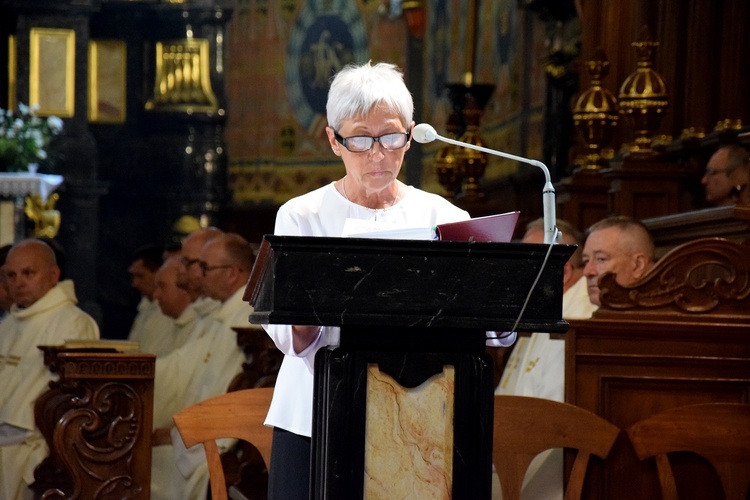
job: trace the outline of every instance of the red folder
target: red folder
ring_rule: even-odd
[[[464,221],[437,225],[436,232],[438,239],[449,241],[468,241],[491,242],[510,242],[512,238],[520,212],[516,211],[506,213],[474,218]]]

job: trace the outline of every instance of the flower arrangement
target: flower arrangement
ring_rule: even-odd
[[[0,109],[0,169],[11,172],[22,171],[28,171],[31,165],[35,165],[48,159],[50,140],[62,132],[63,122],[59,117],[51,116],[45,119],[36,115],[38,106],[30,107],[19,103],[18,112]]]

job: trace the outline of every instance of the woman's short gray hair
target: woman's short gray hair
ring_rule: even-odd
[[[344,121],[354,118],[367,116],[374,108],[381,105],[396,112],[401,118],[404,126],[407,130],[412,121],[414,109],[414,102],[411,94],[405,85],[402,72],[395,65],[381,62],[374,65],[369,62],[362,65],[347,65],[335,75],[330,87],[326,106],[328,125],[336,131],[341,127]]]

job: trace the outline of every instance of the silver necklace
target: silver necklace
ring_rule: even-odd
[[[400,194],[400,187],[397,183],[398,191],[394,198],[389,207],[387,207],[376,209],[368,207],[363,207],[377,212],[381,211],[385,211],[393,207],[397,202],[399,198]],[[342,190],[344,195],[347,200],[353,203],[348,196],[346,189],[345,183],[347,176],[342,179]],[[358,204],[356,205],[363,206]]]

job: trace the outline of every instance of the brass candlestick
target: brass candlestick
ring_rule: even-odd
[[[458,170],[458,160],[456,156],[457,147],[450,144],[444,144],[438,152],[436,158],[438,181],[446,190],[446,198],[450,199],[454,199],[461,184],[462,180]],[[458,139],[458,135],[460,130],[460,119],[458,115],[455,111],[449,117],[446,126],[446,134],[449,139]]]
[[[485,196],[479,189],[479,181],[484,174],[486,169],[487,159],[487,154],[468,148],[460,148],[457,153],[459,164],[459,172],[464,181],[464,197],[468,199],[478,199]],[[475,98],[470,93],[467,97],[466,106],[464,110],[464,116],[466,124],[466,128],[459,141],[478,146],[484,147],[485,145],[479,134],[479,123],[482,113]]]
[[[479,135],[479,123],[485,107],[495,89],[494,84],[478,84],[452,83],[446,85],[452,110],[446,126],[450,137],[465,142],[481,146],[485,146]],[[487,158],[483,153],[458,146],[451,146],[445,145],[438,154],[438,171],[440,183],[445,187],[447,191],[459,197],[473,199],[479,199],[484,196],[479,190],[479,182],[486,169]],[[461,193],[455,193],[460,188]]]
[[[665,83],[661,76],[653,68],[656,49],[660,44],[652,40],[648,29],[645,25],[641,32],[641,40],[631,44],[637,52],[637,70],[628,76],[621,86],[619,94],[620,109],[622,113],[628,117],[633,127],[635,139],[630,148],[630,154],[637,157],[649,157],[655,154],[651,146],[653,135],[658,128],[662,118],[668,107],[668,96]]]
[[[582,93],[575,104],[573,115],[575,126],[581,135],[586,145],[586,149],[578,169],[596,171],[606,166],[606,161],[603,157],[601,151],[611,141],[612,133],[618,122],[618,106],[616,97],[608,90],[602,86],[602,81],[607,75],[609,71],[609,63],[603,50],[599,48],[595,52],[592,59],[584,63],[588,68],[591,78],[591,87]]]

